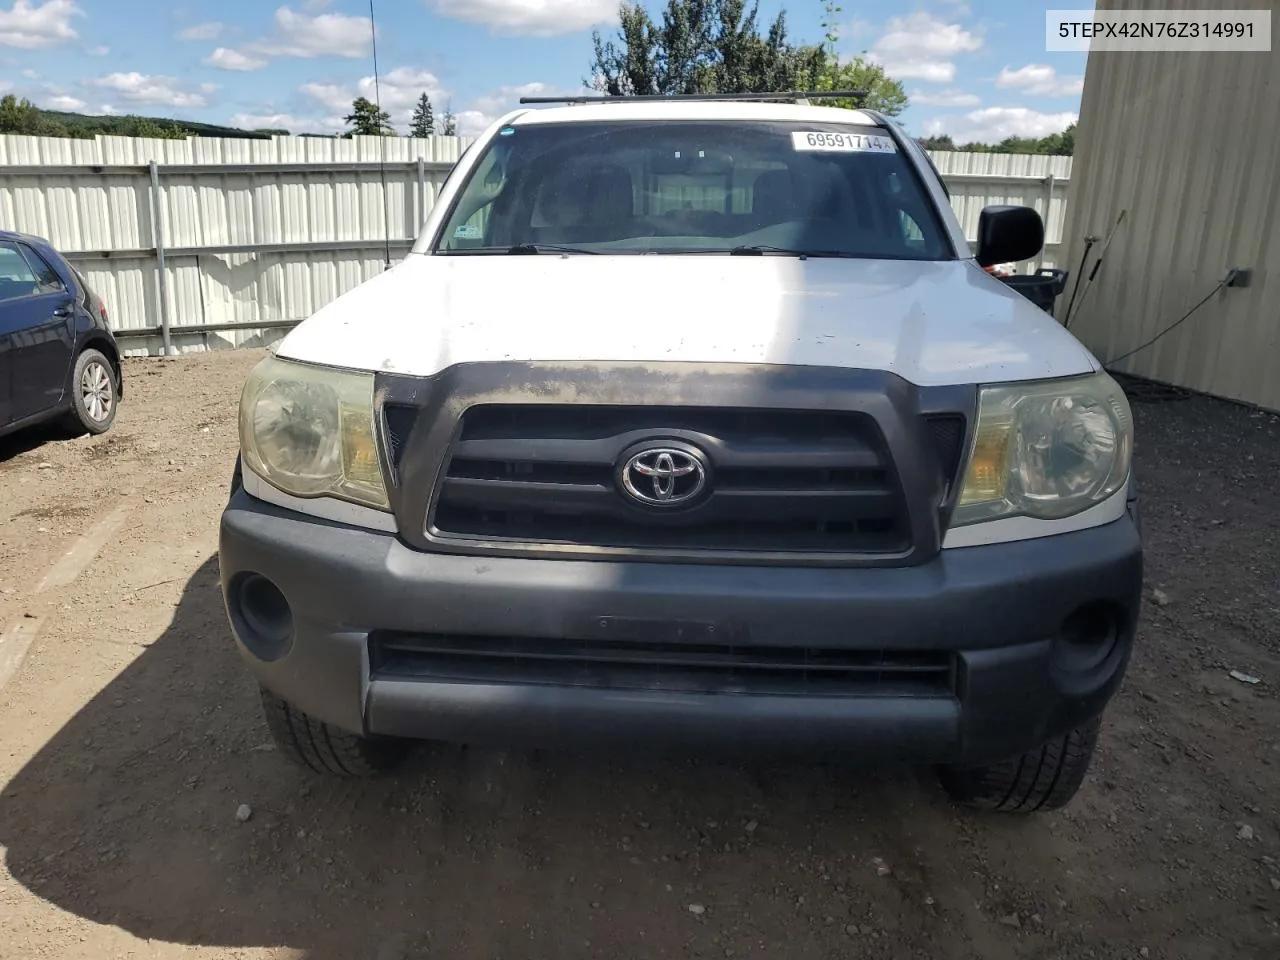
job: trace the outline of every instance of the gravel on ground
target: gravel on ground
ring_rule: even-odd
[[[1139,645],[1126,683],[1107,716],[1094,769],[1078,799],[1063,812],[1025,819],[974,815],[950,807],[927,771],[527,753],[449,748],[420,751],[402,776],[372,783],[327,783],[284,765],[270,745],[253,686],[230,641],[217,583],[217,525],[234,460],[238,390],[258,351],[126,362],[127,398],[109,435],[68,439],[46,430],[0,441],[0,628],[37,620],[38,632],[22,665],[0,692],[0,958],[214,957],[401,958],[864,958],[1276,958],[1280,952],[1280,417],[1200,397],[1135,403],[1148,590]],[[70,586],[38,591],[43,576],[84,530],[123,506],[128,514],[96,559]]]

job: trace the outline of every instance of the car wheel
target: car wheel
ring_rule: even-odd
[[[115,368],[109,359],[98,350],[90,348],[80,353],[76,360],[72,378],[72,409],[65,422],[68,429],[75,433],[101,434],[110,429],[116,416],[118,396]]]
[[[1023,755],[999,763],[983,766],[943,768],[940,772],[941,784],[953,800],[976,809],[1015,813],[1028,813],[1062,808],[1071,800],[1079,789],[1090,766],[1099,733],[1100,717]]]
[[[400,764],[409,751],[410,743],[402,739],[365,737],[338,729],[310,717],[287,702],[263,688],[261,694],[267,724],[275,744],[287,759],[314,772],[338,778],[370,778],[389,772]]]

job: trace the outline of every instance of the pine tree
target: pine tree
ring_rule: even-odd
[[[385,111],[379,110],[377,106],[366,98],[360,97],[353,101],[351,113],[344,118],[349,128],[343,135],[347,138],[354,136],[395,136],[395,131],[390,125],[390,115]]]
[[[427,138],[433,136],[435,129],[433,106],[427,93],[423,92],[418,101],[413,114],[410,127],[410,136],[417,138]]]
[[[457,136],[457,119],[451,108],[448,104],[442,118],[442,136]]]

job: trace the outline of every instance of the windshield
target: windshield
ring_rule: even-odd
[[[435,247],[437,254],[466,255],[549,252],[611,254],[742,253],[931,260],[954,259],[945,231],[918,176],[886,131],[878,127],[839,123],[643,121],[536,124],[504,128],[486,148],[458,196]]]

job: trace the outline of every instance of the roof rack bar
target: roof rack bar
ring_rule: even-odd
[[[691,101],[713,102],[722,101],[758,101],[779,102],[836,99],[865,100],[868,95],[866,90],[828,91],[705,94],[641,95],[619,96],[593,95],[551,97],[521,97],[520,105],[559,104],[624,103],[632,102]]]

